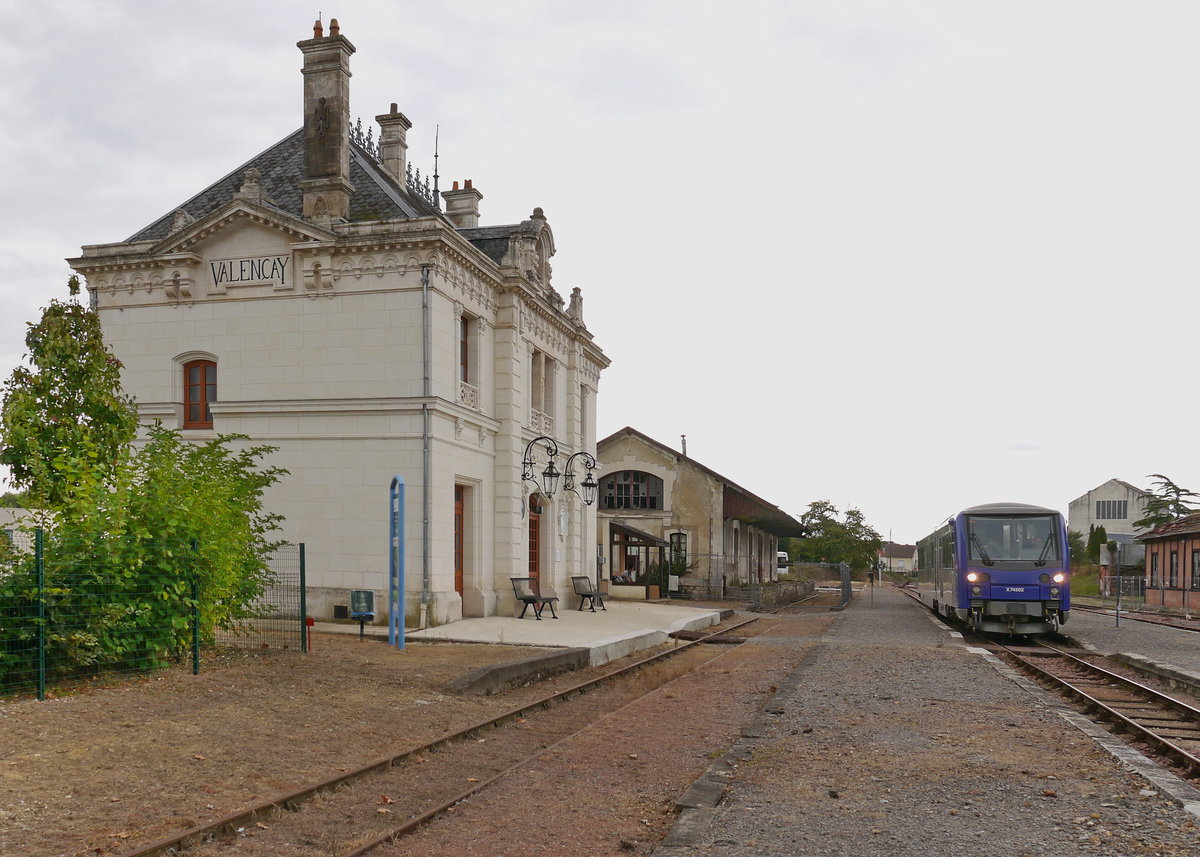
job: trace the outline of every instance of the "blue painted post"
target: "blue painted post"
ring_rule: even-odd
[[[389,496],[389,596],[388,604],[389,626],[389,644],[404,649],[405,569],[404,542],[405,489],[404,479],[396,474],[391,481]]]

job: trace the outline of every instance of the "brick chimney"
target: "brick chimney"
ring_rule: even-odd
[[[479,202],[482,198],[482,193],[472,187],[472,180],[468,179],[464,181],[464,187],[460,190],[458,181],[454,182],[451,190],[440,193],[446,203],[446,215],[458,229],[479,227]]]
[[[413,126],[409,119],[397,110],[397,104],[391,103],[389,114],[382,114],[375,117],[380,129],[379,148],[382,164],[386,171],[403,187],[406,181],[407,161],[406,132]]]
[[[324,36],[319,19],[314,25],[314,38],[296,43],[303,55],[304,97],[304,177],[300,184],[303,195],[303,211],[306,218],[327,222],[348,219],[350,195],[354,192],[349,180],[349,77],[349,59],[356,49],[340,32],[337,19],[330,19],[328,36]]]

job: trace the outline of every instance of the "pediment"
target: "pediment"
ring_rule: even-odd
[[[199,220],[186,222],[186,217],[177,218],[178,229],[149,249],[148,256],[155,257],[183,253],[194,253],[222,239],[226,240],[240,232],[275,233],[277,243],[327,242],[335,239],[334,233],[305,220],[297,218],[273,206],[243,199],[235,199]]]

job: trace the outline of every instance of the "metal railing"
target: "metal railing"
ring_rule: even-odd
[[[292,647],[306,650],[303,545],[282,547],[270,561],[270,581],[235,619],[222,621],[226,628],[212,628],[202,609],[205,602],[196,544],[181,540],[138,540],[136,551],[127,550],[133,538],[48,536],[42,530],[35,530],[32,549],[9,559],[0,569],[0,694],[32,694],[44,700],[49,686],[86,684],[109,677],[186,666],[198,674],[202,643],[288,648],[273,641],[289,638]]]

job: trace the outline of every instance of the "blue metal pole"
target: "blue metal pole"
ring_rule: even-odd
[[[388,598],[389,632],[389,644],[404,649],[405,568],[404,533],[405,501],[405,480],[396,474],[391,481],[389,496],[389,594]]]

